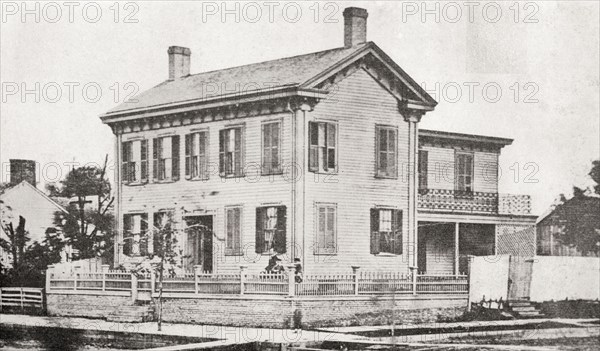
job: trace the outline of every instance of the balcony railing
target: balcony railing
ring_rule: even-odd
[[[418,197],[418,208],[423,209],[447,212],[467,213],[500,214],[527,215],[531,214],[531,200],[529,195],[523,195],[503,194],[487,192],[467,192],[443,189],[420,189]]]

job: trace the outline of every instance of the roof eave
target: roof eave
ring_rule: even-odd
[[[204,98],[154,106],[106,113],[99,116],[103,123],[108,124],[120,121],[151,117],[173,113],[177,113],[219,107],[236,104],[289,97],[296,96],[307,98],[321,99],[326,97],[328,92],[323,90],[311,88],[304,88],[297,85],[291,85],[259,90],[255,90],[242,93],[238,93],[226,95],[221,95],[208,98]]]
[[[454,142],[458,141],[476,143],[492,144],[501,147],[507,146],[512,144],[513,139],[470,134],[457,133],[431,130],[421,129],[419,131],[419,137],[434,138],[444,140],[454,141]]]

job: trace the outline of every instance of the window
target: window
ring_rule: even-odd
[[[133,141],[127,141],[122,143],[122,183],[130,183],[143,182],[147,181],[148,175],[148,144],[147,140],[137,140]]]
[[[335,123],[317,122],[309,122],[309,143],[310,147],[309,152],[309,171],[314,172],[335,172],[337,169],[337,156],[336,152],[337,138],[337,127]]]
[[[153,139],[153,179],[159,181],[170,180],[175,181],[179,179],[179,136],[170,136],[168,137],[161,137]]]
[[[256,253],[262,254],[265,253],[286,253],[286,206],[277,206],[275,207],[258,207],[256,210]]]
[[[456,177],[455,190],[460,193],[473,193],[473,177],[474,169],[473,158],[473,154],[461,153],[455,153]]]
[[[316,220],[317,224],[317,235],[315,249],[315,254],[331,254],[337,252],[336,231],[337,226],[336,211],[337,210],[335,205],[328,205],[320,204],[316,206],[317,216]]]
[[[242,127],[236,127],[234,128],[225,129],[220,131],[219,140],[219,169],[221,177],[232,176],[242,176]]]
[[[418,171],[419,181],[418,186],[419,190],[426,190],[428,187],[428,151],[424,150],[419,150],[418,157]]]
[[[208,165],[209,135],[208,131],[199,132],[185,135],[185,174],[188,179],[199,179],[206,180],[209,178]]]
[[[281,164],[280,141],[280,122],[270,122],[262,125],[262,136],[263,140],[262,147],[262,174],[276,174],[281,173]]]
[[[397,178],[397,129],[391,127],[376,126],[376,140],[377,170],[377,177],[388,177]]]
[[[225,224],[226,232],[225,255],[242,255],[241,236],[242,231],[241,228],[241,221],[242,207],[229,207],[225,209]]]
[[[371,216],[371,241],[370,250],[371,254],[387,253],[394,254],[402,254],[402,211],[393,209],[371,209],[370,218]]]
[[[161,253],[163,244],[164,244],[161,239],[161,230],[168,228],[169,224],[169,212],[165,211],[162,211],[153,213],[153,221],[152,240],[148,239],[148,252],[152,254],[157,255]]]
[[[123,218],[123,226],[124,230],[123,241],[124,241],[123,254],[130,256],[145,256],[148,254],[146,233],[148,228],[147,218],[147,214],[126,214]]]

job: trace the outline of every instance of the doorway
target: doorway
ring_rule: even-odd
[[[186,226],[185,230],[186,236],[186,251],[185,258],[186,265],[185,269],[188,271],[193,271],[195,266],[201,266],[201,271],[204,272],[212,273],[213,269],[213,215],[203,215],[201,216],[188,216],[184,218]]]

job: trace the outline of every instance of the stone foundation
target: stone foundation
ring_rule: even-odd
[[[197,296],[191,295],[187,297],[164,297],[162,310],[164,322],[275,328],[291,328],[299,324],[304,328],[331,326],[366,325],[376,325],[389,324],[393,320],[400,324],[435,322],[441,318],[447,319],[459,316],[466,310],[467,302],[466,296],[408,296],[384,297],[358,296],[336,297],[298,297],[237,295],[231,296]],[[132,304],[130,296],[106,296],[87,294],[83,295],[69,294],[48,294],[48,311],[50,315],[87,317],[92,318],[104,318],[119,306]]]

